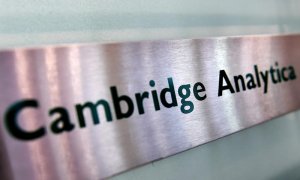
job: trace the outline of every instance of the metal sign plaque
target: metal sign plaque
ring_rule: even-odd
[[[285,35],[281,36],[254,36],[161,41],[132,42],[126,43],[55,46],[27,49],[1,50],[0,55],[0,98],[1,136],[0,140],[2,177],[17,179],[98,179],[105,178],[137,166],[169,156],[266,121],[272,118],[300,108],[300,35]]]

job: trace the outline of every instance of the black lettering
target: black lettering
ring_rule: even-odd
[[[142,94],[138,93],[135,94],[137,105],[139,113],[140,114],[144,114],[143,100],[146,98],[149,98],[149,93],[147,92],[143,92]]]
[[[268,89],[268,71],[265,71],[265,75],[263,72],[260,72],[260,74],[263,80],[264,84],[264,93],[267,93]]]
[[[113,101],[113,102],[115,109],[117,119],[127,118],[131,116],[133,114],[134,110],[134,106],[132,101],[130,97],[126,96],[127,95],[118,96],[117,89],[116,87],[111,87],[111,93]],[[124,102],[126,103],[128,108],[126,112],[122,112],[121,106],[120,102]]]
[[[93,121],[95,125],[100,123],[99,117],[98,115],[97,106],[102,105],[104,108],[106,116],[106,120],[108,121],[112,121],[112,117],[109,105],[107,101],[103,100],[100,100],[95,104],[91,102],[86,102],[86,103],[82,105],[83,104],[78,104],[74,107],[76,107],[77,117],[78,115],[79,126],[82,128],[86,126],[84,114],[84,109],[89,108],[91,112],[93,120]]]
[[[30,132],[24,130],[19,126],[17,117],[19,113],[27,108],[36,108],[36,110],[39,106],[37,101],[32,99],[28,100],[24,100],[16,103],[9,107],[8,110],[5,115],[5,122],[8,132],[14,137],[21,140],[31,140],[36,139],[41,137],[46,134],[46,130],[44,127],[40,127],[40,128]]]
[[[57,107],[49,111],[49,115],[52,116],[56,114],[60,115],[58,116],[60,117],[55,120],[55,122],[54,120],[51,126],[51,130],[55,133],[58,134],[63,132],[64,131],[70,131],[74,129],[74,126],[70,121],[69,115],[66,109],[61,107]]]
[[[234,76],[234,80],[236,89],[236,92],[240,92],[239,81],[241,82],[242,88],[244,92],[246,89],[246,87],[243,76],[241,75],[237,75],[239,76]]]
[[[257,82],[257,86],[260,87],[261,87],[260,80],[259,72],[258,69],[257,65],[254,65],[255,73],[256,78]]]
[[[226,73],[225,70],[220,70],[219,75],[219,81],[218,96],[222,96],[223,91],[226,90],[230,90],[231,93],[235,93],[235,92]],[[223,85],[223,79],[226,83],[226,85]]]
[[[293,66],[289,66],[291,67],[288,67],[290,71],[289,74],[289,79],[292,80],[296,79],[296,74],[294,69]]]
[[[198,82],[194,84],[193,91],[194,95],[197,100],[201,101],[205,99],[206,99],[206,94],[204,93],[201,97],[200,93],[203,92],[205,92],[205,87],[202,83]]]
[[[160,110],[160,107],[158,95],[156,90],[152,90],[151,92],[153,100],[154,106],[156,111]],[[155,86],[155,81],[151,80],[149,83],[150,86],[153,87]]]
[[[279,84],[281,81],[281,77],[279,68],[277,68],[276,71],[278,79]],[[275,64],[276,68],[278,66],[278,62],[276,62]]]
[[[161,101],[164,106],[168,108],[174,107],[178,105],[177,102],[175,91],[172,78],[168,78],[168,82],[169,88],[165,88],[161,91],[160,96]],[[170,93],[171,97],[171,101],[172,101],[171,103],[167,102],[166,98],[166,94],[169,93]]]
[[[277,83],[277,79],[276,81],[274,74],[274,70],[272,66],[271,65],[270,72],[272,81],[275,85]]]
[[[194,104],[190,101],[186,101],[186,99],[190,97],[191,92],[190,91],[190,84],[185,84],[187,85],[181,85],[178,90],[178,93],[181,98],[181,105],[182,103],[180,110],[181,108],[181,112],[185,114],[192,112],[194,109]]]
[[[256,86],[253,75],[249,73],[246,75],[246,79],[248,79],[247,82],[247,88],[249,89],[256,88]]]
[[[282,77],[282,78],[284,81],[288,81],[289,79],[289,77],[287,76],[285,76],[285,71],[288,69],[284,67],[283,67],[281,71]]]

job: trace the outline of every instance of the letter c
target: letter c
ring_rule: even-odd
[[[284,81],[288,81],[290,79],[284,75],[286,74],[284,73],[287,69],[284,67],[283,69],[282,67],[281,74]]]
[[[45,128],[43,127],[40,128],[34,131],[29,132],[24,130],[19,126],[17,117],[20,112],[25,108],[29,108],[29,107],[33,108],[37,108],[38,106],[38,102],[35,100],[23,100],[12,105],[7,111],[5,115],[5,122],[8,132],[14,137],[21,140],[31,140],[42,137],[46,132]]]

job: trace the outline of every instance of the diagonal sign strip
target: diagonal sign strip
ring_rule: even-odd
[[[134,42],[105,44],[91,44],[56,46],[47,46],[39,48],[22,48],[0,51],[0,85],[1,147],[6,150],[2,155],[1,165],[9,168],[2,176],[11,174],[17,179],[34,179],[38,178],[59,179],[73,178],[86,179],[102,179],[149,162],[161,159],[269,120],[275,117],[295,110],[300,107],[300,86],[299,82],[300,60],[300,35],[229,37],[179,40]]]

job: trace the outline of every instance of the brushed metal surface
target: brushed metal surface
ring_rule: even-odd
[[[292,66],[295,71],[295,76],[299,75],[300,63],[300,35],[285,35],[283,36],[256,36],[211,38],[187,40],[153,41],[106,44],[90,44],[80,45],[50,46],[39,48],[22,48],[10,50],[1,50],[0,55],[0,86],[1,146],[5,148],[1,154],[0,165],[8,169],[5,175],[17,179],[102,179],[143,164],[169,156],[266,121],[283,114],[300,108],[300,90],[299,77],[285,82],[271,83],[271,75],[266,94],[263,86],[244,91],[233,93],[224,90],[222,96],[218,96],[220,70],[225,70],[231,82],[233,82],[233,76],[250,74],[255,74],[254,65],[261,71],[267,71],[272,66],[278,69]],[[17,117],[19,126],[29,132],[44,126],[46,132],[42,137],[30,140],[24,140],[14,137],[6,124],[12,120],[7,118],[7,114],[12,105],[25,99],[36,99],[40,105],[37,109],[33,107],[22,110]],[[90,102],[96,103],[100,99],[106,100],[110,107],[113,121],[107,121],[105,111],[98,107],[99,123],[94,125],[91,114],[88,110],[84,112],[87,127],[80,127],[75,105]],[[193,85],[200,81],[205,87],[206,99],[199,101],[193,94],[188,98],[194,105],[193,111],[185,114],[181,111],[181,99],[178,93],[179,86],[187,84]],[[173,80],[178,106],[169,108],[164,107],[160,101],[160,110],[155,110],[150,91],[155,90],[159,94],[163,88],[169,87],[167,80],[170,76]],[[133,99],[134,111],[130,117],[117,120],[110,89],[113,85],[117,87],[119,96],[126,95]],[[51,129],[53,122],[59,118],[59,114],[50,116],[48,111],[57,107],[64,107],[67,112],[74,129],[57,134]],[[149,92],[149,99],[144,101],[144,114],[138,114],[135,93]],[[127,111],[126,103],[120,103],[123,111]],[[149,85],[151,80],[155,81],[154,88]]]

